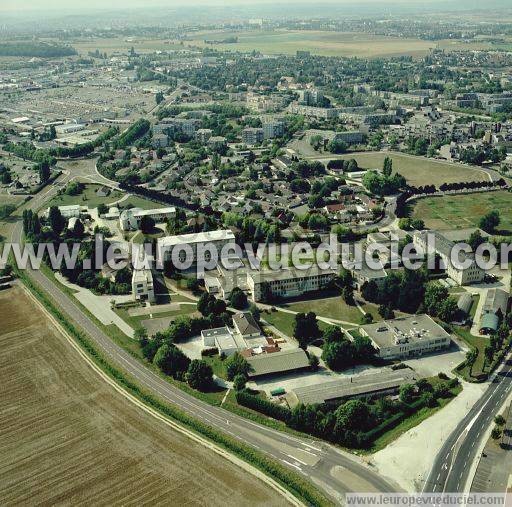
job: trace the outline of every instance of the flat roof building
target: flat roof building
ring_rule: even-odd
[[[222,254],[222,250],[226,245],[235,246],[235,236],[232,231],[228,230],[219,230],[163,237],[157,240],[157,258],[162,261],[170,261],[174,256],[179,263],[184,263],[190,260],[192,264],[197,263],[197,251],[199,246],[205,248],[204,262],[210,262],[212,258],[211,253],[206,247],[206,245],[211,245],[215,247],[217,251],[217,257],[220,261]],[[191,254],[188,260],[187,250]],[[176,255],[172,254],[176,249]]]
[[[449,348],[451,341],[450,335],[438,324],[432,318],[424,314],[393,319],[366,325],[360,327],[360,333],[370,339],[377,350],[380,358],[388,360],[409,358],[443,350]]]
[[[132,276],[132,292],[135,300],[140,301],[147,301],[151,303],[156,302],[153,277],[152,273],[150,269],[134,269]]]

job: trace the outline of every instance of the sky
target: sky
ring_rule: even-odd
[[[161,7],[165,6],[173,8],[195,5],[226,6],[232,5],[238,7],[261,4],[298,4],[311,3],[311,0],[185,0],[139,0],[75,0],[71,2],[67,0],[0,0],[0,10],[15,13],[20,13],[37,10],[91,10],[106,9],[113,10],[117,8]],[[461,7],[473,2],[466,0],[460,0],[449,2],[441,0],[357,0],[361,3],[378,5],[385,8],[386,4],[395,5],[402,3],[408,5],[415,4],[420,5],[431,4],[439,6],[444,3],[455,4],[460,4]],[[354,0],[321,0],[321,3],[334,3],[338,5],[345,3],[354,3]],[[495,0],[490,3],[506,6],[510,0]],[[481,3],[474,1],[475,6]]]

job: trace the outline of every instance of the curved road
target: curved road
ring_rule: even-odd
[[[103,331],[83,310],[79,305],[41,272],[30,270],[29,275],[51,298],[75,326],[86,332],[100,350],[112,361],[137,380],[142,387],[205,423],[255,447],[314,482],[338,503],[342,502],[344,493],[354,491],[394,492],[398,490],[398,486],[381,477],[359,459],[326,443],[287,434],[250,421],[221,408],[212,406],[184,392],[157,375],[115,343]],[[58,190],[53,186],[29,200],[26,207],[35,210],[39,209]],[[18,220],[11,232],[11,242],[22,242],[22,224]],[[65,183],[75,177],[67,173],[59,178],[58,183]]]

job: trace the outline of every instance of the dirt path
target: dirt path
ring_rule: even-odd
[[[139,505],[143,503],[158,505],[285,505],[284,498],[251,475],[135,407],[108,385],[103,383],[47,320],[43,314],[19,287],[0,293],[0,313],[2,320],[0,335],[0,381],[3,387],[2,403],[0,407],[0,501],[1,505],[24,504],[52,504]]]

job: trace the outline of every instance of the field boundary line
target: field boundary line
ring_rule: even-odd
[[[64,337],[79,354],[86,363],[107,383],[134,405],[168,426],[184,435],[228,460],[235,465],[240,466],[245,470],[271,487],[285,498],[291,505],[300,506],[306,505],[298,500],[295,496],[271,477],[257,469],[247,462],[228,452],[208,439],[204,438],[164,416],[138,399],[123,388],[108,375],[98,367],[88,355],[76,342],[55,318],[30,291],[24,284],[21,284],[23,289],[39,308],[49,319],[52,324]]]

